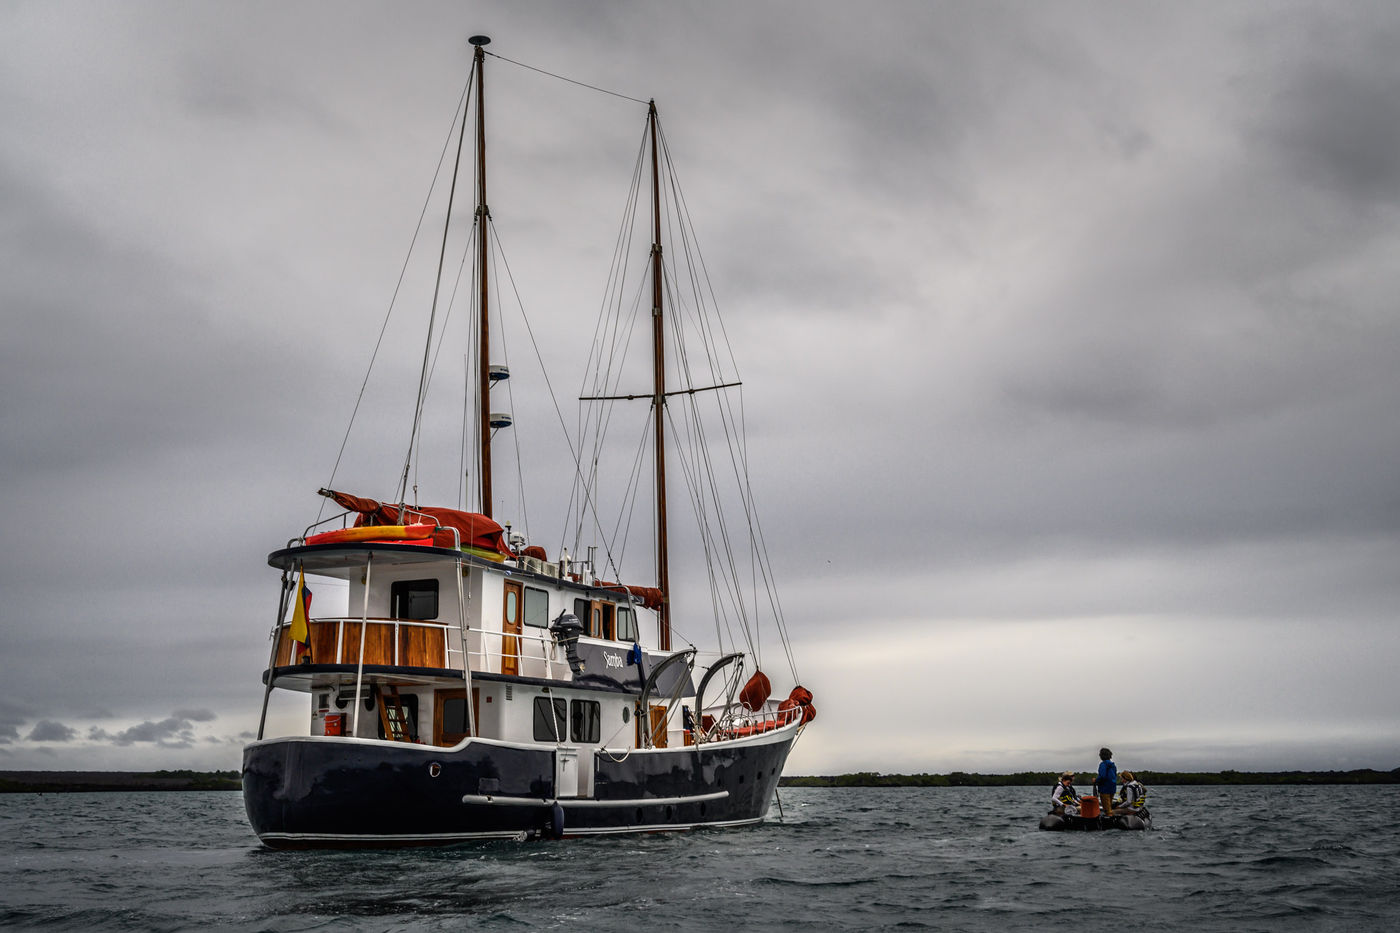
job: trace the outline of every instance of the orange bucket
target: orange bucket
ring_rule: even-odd
[[[1087,818],[1096,818],[1100,816],[1100,801],[1098,797],[1094,796],[1083,796],[1080,801],[1080,815]]]

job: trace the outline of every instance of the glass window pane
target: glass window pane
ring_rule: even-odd
[[[566,734],[566,726],[567,704],[565,700],[541,696],[534,699],[533,736],[535,741],[552,742],[561,741]]]
[[[601,713],[600,704],[595,701],[575,700],[572,705],[571,730],[571,739],[576,742],[587,743],[595,743],[599,741],[601,724]]]
[[[617,611],[617,640],[625,642],[634,642],[638,640],[638,634],[635,616],[631,608],[619,607]]]
[[[526,587],[524,598],[524,624],[546,629],[549,625],[549,595],[547,591],[539,589]]]

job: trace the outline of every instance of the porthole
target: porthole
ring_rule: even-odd
[[[624,723],[630,722],[630,709],[625,706],[622,709],[622,718]]]
[[[429,764],[428,771],[431,778],[437,778],[441,773],[441,767],[440,763],[434,762]]]

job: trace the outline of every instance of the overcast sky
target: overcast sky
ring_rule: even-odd
[[[815,693],[820,716],[793,753],[788,772],[1090,769],[1107,743],[1121,767],[1159,769],[1400,767],[1400,131],[1400,7],[1387,3],[191,3],[8,2],[0,6],[0,510],[0,768],[234,768],[256,719],[278,582],[264,558],[314,519],[470,62],[469,34],[488,33],[498,54],[659,104],[743,378],[755,483],[802,679]],[[579,384],[644,108],[491,61],[492,214],[562,392]],[[392,332],[338,485],[388,499],[403,455],[420,331]],[[425,479],[424,500],[455,504],[454,462]],[[562,522],[548,493],[529,519],[552,539]],[[296,704],[280,708],[278,721],[304,729]],[[404,315],[427,306],[410,287]]]

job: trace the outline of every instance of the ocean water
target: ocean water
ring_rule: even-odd
[[[1150,787],[1156,829],[1149,832],[1047,833],[1036,830],[1048,788],[862,789],[784,789],[768,823],[747,829],[550,842],[472,844],[445,849],[332,852],[276,852],[261,848],[245,821],[241,795],[235,792],[0,795],[0,929],[359,931],[380,930],[891,930],[990,931],[1017,930],[1393,930],[1400,926],[1400,786],[1328,787]]]

